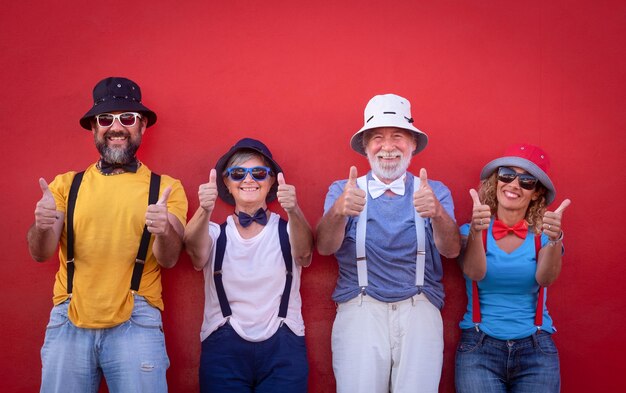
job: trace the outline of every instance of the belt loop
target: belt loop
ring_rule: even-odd
[[[538,347],[538,338],[537,336],[539,332],[538,330],[537,332],[535,332],[531,335],[532,339],[533,346],[534,348]]]
[[[485,339],[486,335],[485,333],[479,330],[478,325],[476,325],[476,328],[479,333],[480,333],[480,337],[479,337],[477,345],[480,346],[482,346]]]
[[[418,295],[415,295],[411,297],[412,306],[415,307],[416,303],[416,296]]]

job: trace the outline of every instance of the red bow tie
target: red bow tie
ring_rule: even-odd
[[[510,232],[522,239],[525,239],[528,231],[528,226],[525,220],[520,221],[511,227],[507,226],[506,224],[501,221],[496,219],[494,222],[492,229],[492,234],[494,239],[498,240],[506,236]]]

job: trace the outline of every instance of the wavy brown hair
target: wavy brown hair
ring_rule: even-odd
[[[528,224],[528,225],[533,227],[533,231],[537,234],[541,232],[541,228],[543,223],[543,215],[546,209],[546,188],[538,181],[535,191],[539,197],[535,200],[531,200],[524,217]],[[479,188],[479,197],[482,203],[488,205],[490,208],[492,215],[496,214],[498,205],[497,196],[497,170],[486,179],[481,181]]]

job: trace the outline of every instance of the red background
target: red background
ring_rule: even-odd
[[[333,180],[347,177],[350,164],[365,174],[367,161],[349,149],[349,137],[361,127],[363,107],[374,94],[394,92],[411,100],[415,124],[430,135],[429,147],[412,161],[411,171],[426,167],[430,178],[443,180],[453,192],[458,222],[467,221],[472,202],[467,190],[476,185],[480,168],[512,142],[528,141],[544,146],[554,161],[550,173],[559,190],[555,206],[567,197],[573,201],[564,218],[566,251],[563,273],[550,290],[549,306],[559,330],[555,336],[560,352],[564,392],[613,392],[624,369],[620,354],[625,348],[624,257],[617,231],[624,218],[625,107],[626,3],[617,1],[329,1],[303,2],[127,1],[14,1],[4,3],[0,19],[0,122],[4,184],[1,194],[3,208],[0,315],[0,391],[7,392],[36,392],[40,376],[40,350],[51,305],[52,284],[58,263],[56,258],[42,265],[30,260],[24,236],[33,219],[34,205],[41,195],[36,179],[83,168],[98,159],[91,134],[81,129],[77,121],[91,106],[91,89],[103,76],[126,76],[141,84],[145,103],[160,115],[157,124],[148,130],[138,156],[153,170],[182,179],[190,201],[190,215],[198,206],[196,190],[220,155],[242,136],[256,137],[267,143],[284,169],[287,182],[296,185],[300,203],[312,226],[319,221],[327,188]],[[193,270],[186,254],[175,268],[164,273],[166,341],[171,361],[168,377],[171,392],[197,392],[203,276]],[[314,255],[313,265],[304,272],[302,289],[310,364],[310,392],[333,392],[335,386],[331,366],[330,331],[335,309],[330,297],[338,271],[333,258]],[[457,325],[466,302],[460,272],[454,261],[444,261],[447,302],[443,311],[446,347],[441,392],[453,392],[455,344],[459,333]],[[221,201],[213,218],[220,223],[231,210]]]

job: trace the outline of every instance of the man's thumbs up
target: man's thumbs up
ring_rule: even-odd
[[[357,182],[358,175],[356,166],[351,166],[347,183],[341,196],[336,202],[339,209],[339,213],[344,216],[358,216],[365,206],[366,200],[366,195],[365,190],[358,189]]]
[[[425,168],[421,168],[420,171],[420,189],[422,189],[429,188],[427,174],[427,172]]]
[[[413,198],[413,203],[416,210],[419,215],[424,218],[432,218],[441,215],[442,208],[438,200],[428,183],[427,172],[425,168],[421,168],[420,173],[420,185],[419,189],[414,191]]]
[[[356,166],[351,166],[350,169],[348,180],[348,184],[349,184],[354,187],[358,186],[357,185],[357,181],[358,175]]]
[[[40,178],[39,180],[39,184],[42,192],[43,193],[43,197],[50,200],[50,199],[54,201],[53,195],[49,189],[48,184],[44,178]]]
[[[42,198],[37,202],[35,212],[35,222],[36,228],[42,231],[49,230],[60,216],[56,210],[56,204],[53,195],[48,186],[48,183],[41,177],[39,181],[40,188],[42,192]]]
[[[161,206],[165,206],[167,205],[167,201],[171,192],[172,189],[171,186],[169,187],[167,187],[163,192],[160,199],[158,200],[156,204]]]
[[[164,234],[170,227],[168,215],[167,202],[172,190],[171,185],[165,189],[157,202],[148,206],[145,217],[146,219],[146,226],[150,232],[156,235]]]

